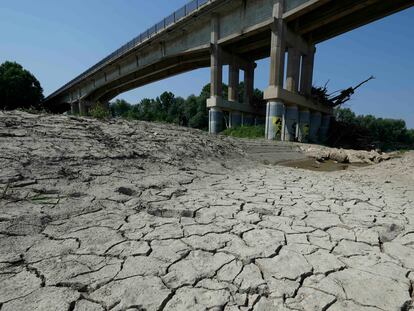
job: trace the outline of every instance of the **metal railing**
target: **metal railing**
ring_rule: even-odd
[[[164,19],[151,27],[103,59],[93,66],[91,67],[47,97],[46,100],[50,98],[83,79],[93,72],[103,67],[107,64],[123,55],[149,39],[155,35],[198,10],[198,9],[215,0],[193,0]],[[286,12],[310,0],[286,0]]]
[[[132,49],[143,43],[158,33],[198,10],[201,7],[214,0],[193,0],[169,16],[165,18],[160,22],[154,25],[134,38],[106,57],[93,66],[88,69],[72,80],[67,83],[56,91],[49,95],[47,99],[55,95],[83,79],[93,72],[103,67],[107,64],[113,60],[118,58],[126,53]]]

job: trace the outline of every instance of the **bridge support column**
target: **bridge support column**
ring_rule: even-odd
[[[229,75],[228,94],[228,100],[233,102],[237,102],[238,100],[238,94],[237,89],[238,91],[239,77],[239,69],[234,63],[229,65]]]
[[[287,76],[286,81],[286,89],[291,92],[296,93],[298,93],[299,84],[300,72],[300,53],[298,49],[293,47],[289,47],[288,52]]]
[[[223,111],[219,108],[215,107],[211,107],[209,111],[209,133],[213,134],[217,134],[221,132],[223,128]]]
[[[328,139],[329,130],[332,116],[327,114],[324,114],[322,117],[321,124],[320,128],[319,135],[320,142],[325,143]]]
[[[289,105],[287,106],[286,106],[284,115],[283,120],[283,140],[286,141],[295,141],[296,139],[299,112],[298,107],[297,105]]]
[[[242,113],[239,111],[231,111],[229,114],[229,127],[232,128],[241,126],[242,122]]]
[[[234,61],[230,64],[229,69],[229,76],[228,97],[228,101],[236,103],[238,102],[238,95],[239,73],[239,68],[236,66]],[[230,128],[239,127],[242,123],[242,116],[241,112],[236,110],[232,110],[229,114],[229,126]]]
[[[273,12],[274,21],[271,27],[271,39],[270,62],[270,68],[269,87],[265,92],[264,96],[267,101],[266,114],[266,122],[265,126],[266,132],[265,137],[270,140],[281,140],[283,137],[282,133],[283,129],[282,125],[284,112],[284,102],[279,98],[278,93],[283,87],[285,59],[285,54],[286,44],[285,40],[286,26],[283,20],[284,4],[284,0],[277,0],[274,5]]]
[[[75,115],[79,114],[79,104],[75,102],[73,103],[71,103],[71,115]]]
[[[217,15],[213,15],[211,22],[211,88],[210,92],[211,94],[208,100],[208,106],[212,107],[209,112],[209,133],[216,134],[222,131],[223,124],[223,114],[222,110],[218,107],[222,101],[222,69],[221,50],[218,44],[219,34],[219,18]]]
[[[302,68],[300,88],[300,93],[305,96],[307,97],[311,97],[311,92],[313,80],[314,59],[316,50],[314,46],[310,46],[309,49],[308,54],[303,56],[302,64]]]
[[[311,112],[310,119],[310,127],[309,138],[310,142],[315,143],[317,143],[319,139],[319,136],[320,128],[322,120],[322,116],[321,112]]]
[[[78,103],[79,107],[79,113],[82,117],[83,116],[87,115],[88,109],[87,110],[87,105],[86,101],[80,99]]]
[[[300,110],[299,114],[298,133],[298,141],[303,143],[307,143],[309,140],[310,120],[310,111],[307,109],[302,109],[304,110]]]
[[[257,64],[253,63],[244,71],[244,103],[247,105],[252,105],[252,101],[254,89],[254,73],[256,65]]]
[[[284,112],[284,106],[283,102],[279,101],[271,101],[267,103],[266,112],[266,121],[265,125],[266,131],[266,138],[270,140],[281,140],[282,136],[282,123]]]

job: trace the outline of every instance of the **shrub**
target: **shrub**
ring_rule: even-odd
[[[95,106],[91,108],[89,114],[93,117],[101,120],[110,118],[111,116],[109,109],[108,109],[104,107],[100,104],[96,104]]]
[[[257,125],[255,126],[243,126],[231,128],[229,128],[223,131],[223,134],[229,136],[243,138],[251,138],[249,139],[258,138],[264,138],[265,134],[265,126],[263,125]]]

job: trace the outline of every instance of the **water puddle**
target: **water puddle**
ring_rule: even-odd
[[[328,160],[323,162],[319,162],[312,158],[307,159],[290,161],[279,163],[280,165],[293,168],[304,169],[314,171],[329,172],[346,170],[354,168],[363,167],[369,166],[371,164],[361,163],[339,163],[332,160]]]

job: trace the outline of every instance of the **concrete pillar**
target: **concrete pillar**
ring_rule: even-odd
[[[322,118],[322,114],[319,112],[311,112],[310,119],[310,125],[309,138],[310,142],[315,143],[317,143],[319,139],[320,125],[321,127]]]
[[[250,66],[244,72],[244,103],[251,106],[252,102],[253,95],[254,89],[254,75],[255,65],[254,63]]]
[[[211,42],[212,46],[211,61],[211,97],[222,97],[222,67],[221,54],[221,50],[217,43],[219,36],[219,19],[217,15],[213,15],[211,22]]]
[[[234,64],[230,64],[229,69],[229,76],[228,95],[228,100],[234,102],[238,102],[238,91],[239,77],[239,68]]]
[[[314,59],[316,50],[314,46],[313,46],[309,48],[309,50],[308,54],[303,56],[302,67],[301,76],[301,80],[300,93],[305,96],[309,97],[311,95],[311,91],[313,80]]]
[[[287,72],[286,85],[286,89],[291,92],[296,93],[298,92],[299,85],[300,71],[300,53],[298,49],[292,47],[288,49],[288,57]]]
[[[298,134],[297,132],[298,141],[303,143],[307,143],[309,141],[310,121],[310,111],[308,110],[301,110],[299,113]]]
[[[241,126],[242,122],[242,116],[241,112],[237,111],[231,111],[229,114],[229,122],[230,128],[238,127]]]
[[[320,142],[324,143],[328,140],[329,134],[329,130],[332,116],[327,114],[324,114],[322,117],[321,124],[320,128],[319,135]]]
[[[274,20],[271,26],[271,39],[270,62],[270,67],[269,88],[265,92],[265,98],[267,99],[265,129],[265,135],[268,140],[282,140],[283,125],[284,103],[280,100],[276,98],[276,89],[283,89],[284,79],[285,53],[286,45],[285,40],[286,26],[283,21],[284,5],[284,0],[276,0],[274,4],[272,13]]]
[[[255,119],[253,115],[252,114],[244,113],[243,112],[242,119],[242,125],[246,126],[250,126],[255,124]]]
[[[71,113],[72,115],[76,115],[79,114],[79,104],[77,103],[71,103]]]
[[[265,125],[266,129],[266,138],[270,140],[281,140],[282,136],[282,126],[284,110],[285,110],[283,103],[280,101],[271,101],[267,103],[266,112],[266,121]]]
[[[209,100],[215,105],[219,104],[222,100],[222,69],[221,50],[217,43],[219,38],[219,18],[217,15],[213,15],[211,21],[211,44],[212,48],[211,55],[211,95]],[[223,114],[222,110],[218,107],[211,107],[209,113],[209,133],[216,134],[222,131],[223,127]]]
[[[221,132],[223,129],[223,111],[219,108],[215,107],[211,107],[209,111],[209,133],[213,134],[217,134]]]
[[[78,103],[79,107],[79,113],[82,117],[83,116],[87,115],[88,110],[87,109],[87,105],[86,101],[80,99]]]
[[[283,87],[284,72],[285,54],[285,25],[283,20],[284,4],[284,0],[277,0],[273,7],[273,12],[274,22],[271,26],[271,40],[270,63],[270,77],[269,84],[271,87],[274,86]]]
[[[296,136],[298,123],[299,113],[298,106],[294,105],[290,105],[286,106],[284,115],[283,120],[283,130],[282,132],[284,141],[294,141],[296,140]]]

